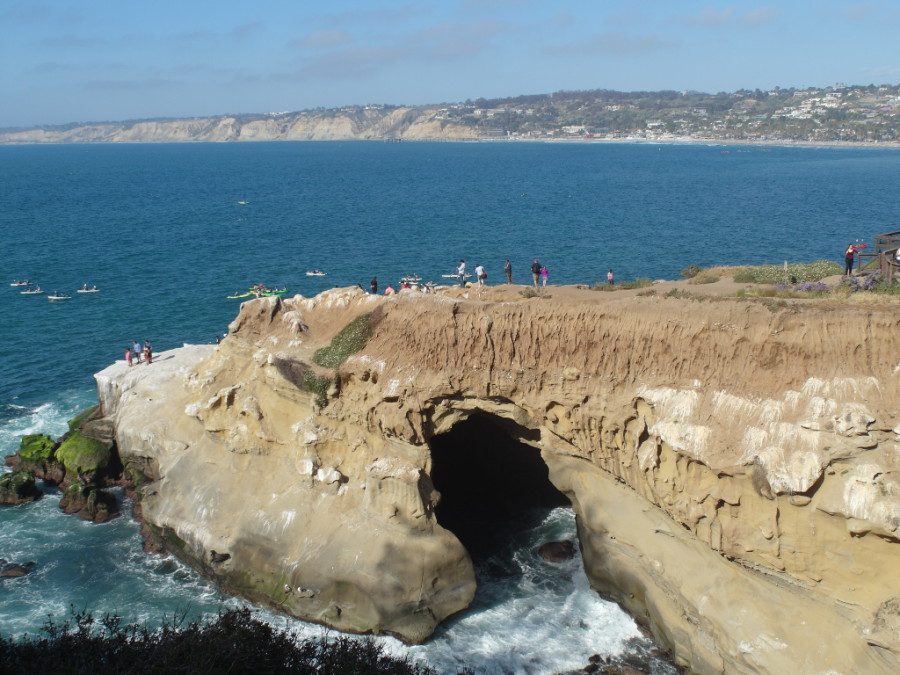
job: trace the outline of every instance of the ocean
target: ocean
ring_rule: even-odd
[[[240,302],[225,297],[259,281],[305,295],[378,277],[381,287],[410,272],[437,281],[461,260],[487,267],[489,284],[503,279],[503,261],[510,257],[516,282],[526,283],[530,260],[537,255],[550,269],[550,283],[594,283],[611,267],[618,278],[675,278],[684,266],[831,259],[839,262],[848,243],[899,227],[900,154],[896,150],[637,144],[447,143],[324,142],[320,143],[29,146],[0,149],[0,455],[12,453],[25,432],[63,433],[67,418],[96,400],[91,375],[119,357],[129,341],[151,339],[157,351],[187,343],[210,342],[227,330]],[[61,515],[52,496],[31,505],[0,508],[0,559],[38,562],[31,576],[0,582],[0,633],[36,632],[49,614],[63,619],[70,607],[121,612],[126,618],[157,622],[177,611],[200,616],[240,601],[221,595],[213,585],[173,559],[143,554],[136,525],[126,516],[95,526]],[[482,580],[476,605],[451,621],[426,645],[409,649],[387,638],[390,648],[449,672],[465,663],[483,672],[546,672],[583,666],[591,654],[650,648],[628,615],[590,591],[579,560],[551,567],[532,556],[532,544],[551,536],[574,536],[571,511],[557,509],[540,517],[518,549],[502,553],[516,573]],[[70,301],[50,304],[45,296],[23,296],[8,283],[20,277],[74,295]],[[265,612],[272,621],[287,622],[303,634],[319,635],[319,628]],[[73,293],[84,282],[102,289],[92,296]],[[305,270],[325,269],[326,277],[306,277]]]

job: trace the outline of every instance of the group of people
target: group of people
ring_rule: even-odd
[[[547,285],[549,278],[549,270],[547,266],[541,263],[539,258],[535,257],[530,268],[532,275],[534,288]],[[468,272],[467,264],[464,259],[460,259],[456,269],[456,275],[444,275],[451,278],[455,276],[458,280],[461,287],[465,287],[467,281],[471,276]],[[484,266],[479,263],[474,268],[475,282],[480,286],[485,285],[488,275]],[[504,264],[504,272],[507,284],[513,284],[512,262],[507,258]],[[378,294],[379,286],[377,277],[373,276],[369,285],[370,293]],[[429,282],[420,287],[416,285],[421,290],[426,293],[434,291],[434,285]],[[607,273],[607,284],[615,285],[613,270],[609,269]],[[414,286],[405,278],[400,284],[400,290],[412,288]],[[397,292],[389,284],[384,291],[384,295],[392,295]]]
[[[534,258],[531,267],[534,288],[537,288],[539,283],[543,286],[546,286],[549,278],[549,269],[540,262],[539,258]],[[467,266],[465,260],[461,258],[456,270],[460,285],[464,287],[468,277],[467,270]],[[488,275],[483,265],[479,263],[475,266],[474,271],[476,281],[479,286],[483,286],[488,278]],[[513,284],[512,273],[512,266],[511,261],[507,258],[504,264],[504,272],[507,284]]]
[[[149,365],[152,361],[153,352],[151,344],[149,340],[145,340],[142,346],[139,341],[134,340],[132,345],[125,348],[125,361],[129,367],[136,363],[140,363],[142,360]]]

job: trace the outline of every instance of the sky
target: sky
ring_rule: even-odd
[[[180,117],[249,112],[272,112],[368,103],[423,104],[581,89],[731,91],[744,88],[900,83],[900,0],[788,0],[713,2],[686,0],[418,0],[243,1],[173,0],[0,0],[0,127],[160,117]]]

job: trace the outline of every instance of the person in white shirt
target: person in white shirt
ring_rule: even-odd
[[[477,281],[480,286],[483,286],[485,280],[487,276],[485,270],[483,266],[479,264],[475,268],[475,273]]]
[[[465,287],[466,268],[466,264],[464,260],[460,260],[460,262],[457,270],[457,274],[460,282],[460,286]]]

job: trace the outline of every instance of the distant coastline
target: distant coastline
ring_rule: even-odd
[[[900,147],[900,85],[870,85],[799,89],[747,90],[716,94],[684,91],[626,92],[599,90],[556,93],[438,104],[405,106],[374,104],[295,111],[179,118],[162,118],[107,122],[81,122],[54,126],[0,129],[0,144],[97,143],[137,143],[358,140],[393,141],[527,141],[673,143],[826,147]]]

